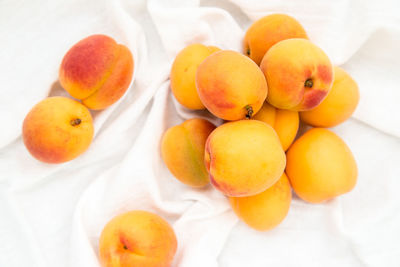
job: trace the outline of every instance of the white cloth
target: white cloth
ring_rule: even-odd
[[[214,1],[176,0],[146,0],[37,1],[0,1],[0,213],[0,266],[15,267],[25,266],[40,267],[55,266],[98,267],[98,239],[103,226],[115,215],[131,209],[144,209],[155,212],[169,221],[178,236],[178,250],[173,266],[187,267],[292,266],[400,266],[400,194],[400,113],[397,105],[400,100],[400,25],[398,0],[389,1],[249,0]],[[212,188],[192,189],[180,183],[169,173],[160,156],[160,137],[167,128],[191,117],[208,116],[206,112],[191,112],[179,106],[170,93],[168,76],[172,61],[179,50],[191,43],[197,42],[240,51],[243,34],[251,22],[265,15],[278,12],[290,14],[302,23],[312,41],[324,49],[333,62],[347,70],[359,84],[362,99],[352,119],[333,129],[345,140],[353,152],[358,163],[359,177],[356,188],[350,193],[324,204],[316,205],[308,204],[294,197],[289,214],[282,224],[275,229],[264,233],[254,231],[238,220],[224,197]],[[34,104],[49,95],[65,94],[57,81],[58,68],[65,52],[77,41],[94,33],[108,34],[131,49],[135,59],[135,80],[123,99],[104,111],[94,113],[96,135],[88,151],[73,161],[58,166],[39,163],[29,155],[21,140],[21,127],[24,117]]]

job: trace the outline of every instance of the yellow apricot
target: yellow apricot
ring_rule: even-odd
[[[171,89],[178,102],[189,109],[203,109],[205,108],[198,95],[195,83],[195,75],[198,67],[204,59],[213,53],[220,50],[220,49],[214,46],[207,46],[200,44],[193,44],[186,47],[178,53],[172,65],[170,77],[171,81]]]
[[[242,197],[231,197],[229,198],[231,206],[238,217],[251,227],[257,230],[262,231],[270,230],[280,224],[286,216],[289,210],[292,197],[290,184],[287,177],[284,172],[280,179],[273,185],[263,192],[252,196]]]
[[[342,139],[332,132],[323,128],[313,128],[308,131],[302,136],[294,142],[287,152],[287,160],[286,173],[294,190],[299,197],[306,201],[313,203],[319,203],[343,194],[352,190],[356,184],[357,176],[357,167],[356,162],[350,150]]]
[[[254,119],[262,121],[268,124],[273,127],[277,134],[283,147],[284,151],[286,151],[292,143],[297,134],[299,126],[299,117],[298,112],[294,111],[278,109],[272,106],[265,102],[263,106],[253,118]]]

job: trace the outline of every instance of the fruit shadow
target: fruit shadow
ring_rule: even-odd
[[[294,141],[293,142],[293,143],[306,132],[310,129],[314,127],[312,127],[306,124],[300,120],[298,131]]]

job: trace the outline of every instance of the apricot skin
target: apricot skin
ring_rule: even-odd
[[[43,100],[34,106],[24,119],[22,133],[24,143],[29,152],[37,159],[43,162],[50,163],[61,163],[72,160],[84,152],[89,146],[92,140],[94,132],[91,115],[87,108],[77,101],[63,97],[51,97]]]
[[[177,249],[177,240],[174,232],[170,225],[162,218],[156,214],[145,211],[135,210],[114,217],[104,228],[101,234],[99,242],[99,256],[102,267],[122,267],[126,266],[135,267],[170,267]]]
[[[349,118],[355,110],[358,104],[360,96],[358,86],[351,76],[342,69],[338,67],[334,67],[334,81],[331,89],[326,98],[315,108],[311,110],[302,112],[300,114],[301,120],[310,125],[317,127],[333,127],[343,122]]]
[[[247,31],[243,41],[244,54],[250,57],[258,66],[266,52],[275,44],[283,40],[293,38],[301,38],[308,39],[306,32],[299,22],[292,17],[284,14],[273,14],[264,17],[254,22]]]
[[[59,81],[63,88],[73,97],[81,100],[84,105],[91,109],[98,110],[108,107],[122,97],[128,88],[132,80],[134,64],[133,57],[129,49],[125,46],[117,43],[110,37],[103,35],[92,35],[75,44],[66,54],[63,59],[59,71]]]
[[[273,185],[263,192],[252,196],[244,197],[230,197],[229,199],[232,207],[237,216],[241,219],[248,225],[254,229],[260,231],[267,231],[279,225],[284,219],[288,213],[292,197],[291,188],[287,177],[284,172],[280,179]]]
[[[278,109],[272,106],[265,102],[263,106],[253,118],[253,119],[265,122],[266,123],[273,127],[277,134],[285,152],[287,150],[294,140],[297,134],[299,126],[299,117],[298,112],[294,111]]]
[[[309,110],[318,106],[328,93],[331,88],[333,80],[333,68],[330,60],[326,54],[317,46],[308,40],[296,38],[281,41],[270,48],[263,58],[260,67],[266,78],[269,90],[267,98],[267,102],[273,106],[282,109],[287,109],[295,111],[302,111]]]
[[[238,197],[254,195],[263,191],[274,184],[280,177],[284,170],[286,161],[285,154],[280,143],[277,135],[271,126],[263,122],[255,120],[240,120],[238,121],[225,123],[214,130],[207,139],[205,151],[205,158],[206,166],[210,176],[210,180],[214,187],[226,195]]]
[[[161,143],[161,147],[162,157],[166,165],[170,171],[177,179],[183,183],[193,187],[203,187],[209,183],[209,177],[204,162],[204,151],[206,141],[209,135],[215,128],[213,124],[204,119],[195,118],[186,121],[180,125],[174,126],[168,129],[163,136]]]
[[[297,139],[287,152],[287,160],[286,173],[294,190],[299,197],[308,202],[315,203],[323,202],[348,192],[354,188],[357,178],[357,167],[356,162],[350,150],[341,138],[329,130],[322,128],[313,128]]]
[[[261,107],[267,95],[268,90],[264,75],[253,61],[247,57],[237,52],[225,50],[214,53],[208,57],[199,65],[196,75],[196,85],[199,96],[202,102],[209,111],[214,115],[225,120],[238,120],[256,114]],[[249,109],[253,110],[249,115]]]
[[[171,89],[178,102],[187,108],[196,110],[205,108],[198,95],[195,83],[195,75],[198,67],[203,61],[207,57],[213,53],[219,51],[219,48],[215,47],[210,47],[200,44],[193,44],[186,47],[178,53],[172,65],[170,77],[171,81]]]

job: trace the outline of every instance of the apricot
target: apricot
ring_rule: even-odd
[[[286,173],[294,190],[299,197],[306,201],[313,203],[319,203],[336,197],[352,190],[356,184],[357,176],[357,167],[356,162],[350,150],[342,139],[332,132],[323,128],[313,128],[297,139],[287,152],[287,160]]]
[[[97,110],[106,108],[122,97],[128,88],[132,80],[134,64],[133,57],[130,51],[126,46],[116,43],[114,39],[104,35],[92,35],[78,42],[67,52],[62,61],[59,71],[59,81],[63,88],[73,97],[81,100],[84,105],[91,109]]]
[[[261,62],[260,67],[266,78],[269,90],[267,101],[272,105],[281,109],[288,109],[296,111],[302,111],[311,109],[317,106],[326,96],[331,88],[333,79],[333,67],[328,57],[320,48],[308,40],[295,38],[297,39],[289,39],[279,42],[269,49]]]
[[[359,101],[359,91],[357,83],[352,78],[349,74],[339,67],[334,67],[334,79],[332,87],[326,98],[314,109],[307,111],[301,112],[300,115],[301,120],[310,125],[318,127],[333,127],[343,122],[349,118],[355,110]]]
[[[257,230],[262,231],[270,230],[280,224],[284,219],[288,213],[290,206],[292,196],[291,189],[287,176],[283,173],[280,179],[270,187],[261,193],[252,196],[242,197],[231,197],[229,198],[231,206],[238,217],[251,227]]]
[[[170,171],[177,179],[183,183],[193,187],[201,187],[207,185],[209,181],[208,173],[204,163],[204,152],[206,140],[211,132],[215,129],[214,125],[205,119],[195,118],[186,121],[179,125],[169,128],[162,137],[161,146],[162,157],[166,165]]]
[[[247,117],[249,118],[256,113],[261,107],[267,95],[268,90],[264,75],[256,64],[249,58],[237,52],[226,50],[211,54],[199,65],[196,75],[196,84],[200,99],[207,109],[216,116],[225,120],[238,120]]]
[[[177,249],[177,240],[174,232],[170,225],[164,219],[157,215],[146,211],[136,210],[119,215],[113,218],[104,228],[101,234],[99,242],[99,253],[100,261],[103,267],[170,267]]]
[[[277,135],[271,126],[263,122],[255,120],[240,120],[238,121],[225,123],[214,130],[209,136],[206,143],[205,152],[205,158],[206,166],[210,176],[210,180],[214,187],[226,195],[236,197],[248,196],[258,194],[274,184],[280,177],[284,170],[286,162],[285,154],[280,143]]]
[[[277,134],[279,138],[284,151],[286,151],[292,143],[297,134],[299,126],[299,117],[298,112],[294,111],[284,110],[275,108],[266,102],[263,105],[263,106],[253,118],[254,119],[262,121],[268,124],[273,127]]]
[[[201,44],[193,44],[186,47],[178,53],[173,63],[170,76],[171,80],[171,88],[174,95],[180,104],[190,109],[205,109],[205,108],[198,95],[195,83],[195,75],[198,67],[203,60],[211,54],[221,49],[214,47],[208,47]]]
[[[74,100],[63,97],[51,97],[43,100],[34,106],[24,119],[22,133],[23,141],[26,147],[33,157],[41,161],[48,163],[62,163],[74,159],[85,151],[89,146],[92,140],[94,131],[91,114],[85,106]]]
[[[283,40],[293,38],[302,38],[309,39],[304,29],[298,21],[292,17],[284,14],[273,14],[264,17],[254,22],[247,31],[243,41],[244,53],[252,59],[258,66],[266,52],[275,44]]]

